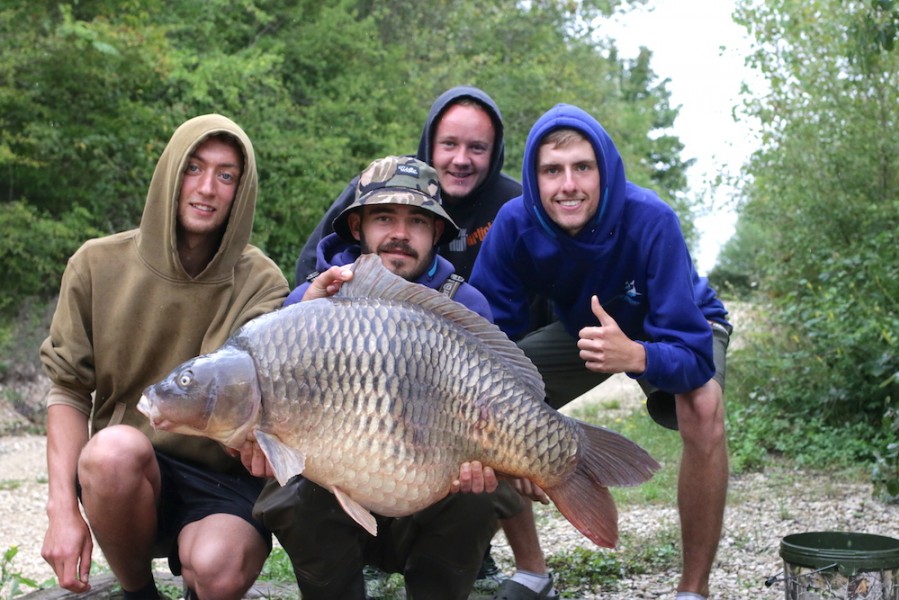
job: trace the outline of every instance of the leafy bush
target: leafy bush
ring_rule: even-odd
[[[891,409],[886,414],[889,430],[887,440],[882,451],[876,452],[872,475],[875,496],[888,503],[899,503],[899,410]]]
[[[39,588],[40,584],[32,579],[24,577],[18,572],[13,569],[12,563],[19,550],[17,546],[11,546],[6,549],[0,559],[0,590],[6,598],[14,598],[23,594],[22,586],[28,587],[34,589]]]
[[[0,297],[0,313],[8,313],[19,308],[26,298],[41,294],[46,294],[48,289],[58,289],[60,278],[68,258],[85,239],[101,234],[91,224],[91,219],[87,212],[76,207],[64,214],[61,220],[55,220],[24,202],[17,201],[0,205],[0,231],[5,232],[0,238],[0,269],[4,274],[4,292]]]

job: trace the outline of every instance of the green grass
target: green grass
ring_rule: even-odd
[[[0,491],[12,491],[16,490],[21,487],[23,481],[19,480],[15,480],[9,479],[7,480],[0,480]]]

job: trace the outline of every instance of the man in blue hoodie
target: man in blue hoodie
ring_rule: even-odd
[[[403,573],[408,597],[463,600],[469,597],[486,550],[498,526],[497,518],[510,516],[496,508],[505,505],[512,511],[521,511],[520,496],[507,484],[492,494],[470,493],[452,494],[424,510],[407,517],[391,518],[377,515],[378,537],[372,537],[345,513],[332,493],[298,476],[282,487],[273,481],[266,486],[255,507],[254,515],[276,535],[291,559],[303,600],[364,600],[363,565],[372,565],[386,572]],[[490,321],[492,316],[485,297],[472,286],[455,277],[452,263],[435,253],[438,245],[457,238],[458,228],[442,207],[436,170],[415,158],[391,156],[374,161],[358,178],[354,202],[337,216],[333,223],[334,232],[321,240],[318,249],[317,277],[295,288],[284,305],[333,295],[352,274],[343,268],[363,254],[376,253],[389,270],[407,280],[441,291]],[[482,482],[466,481],[470,472],[481,473],[479,464],[462,466],[454,491],[482,492]]]
[[[724,307],[704,278],[698,278],[674,211],[653,192],[626,180],[624,164],[611,138],[594,118],[575,106],[560,104],[543,114],[528,134],[523,165],[523,194],[502,206],[480,251],[470,280],[488,299],[497,325],[521,346],[540,371],[546,384],[548,402],[557,409],[616,373],[627,373],[645,389],[650,415],[663,426],[680,430],[683,446],[678,491],[684,570],[677,588],[679,598],[703,598],[709,594],[709,576],[721,533],[728,478],[728,467],[723,400],[725,353],[731,330]],[[508,537],[532,538],[530,557],[514,542],[519,573],[498,592],[496,598],[539,598],[516,584],[523,563],[542,560],[531,511],[525,510],[502,525]],[[558,321],[529,334],[527,296],[536,292],[552,300]]]

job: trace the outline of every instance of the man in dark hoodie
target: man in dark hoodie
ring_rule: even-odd
[[[546,383],[547,402],[557,409],[600,383],[612,373],[627,373],[645,389],[650,415],[663,426],[679,430],[683,445],[678,487],[678,506],[681,523],[683,570],[677,589],[677,598],[699,600],[709,595],[709,577],[720,537],[726,499],[728,467],[723,398],[726,350],[731,330],[725,308],[705,279],[697,275],[674,211],[652,191],[627,181],[623,161],[611,138],[593,117],[577,107],[561,104],[547,111],[533,126],[526,142],[523,166],[523,195],[503,205],[478,257],[470,280],[488,298],[497,325],[531,357]],[[546,294],[552,301],[559,321],[529,334],[527,293]],[[518,524],[532,535],[532,555],[541,560],[531,513],[526,509],[513,518],[517,522],[530,515],[530,524]],[[510,590],[499,598],[543,598]],[[517,545],[516,561],[526,558]]]
[[[444,92],[433,103],[423,129],[416,158],[436,168],[446,211],[460,229],[456,237],[440,244],[437,252],[452,263],[458,276],[468,279],[481,244],[500,206],[513,197],[520,195],[521,187],[518,182],[502,173],[504,158],[504,133],[502,117],[498,107],[489,95],[476,87],[460,86]],[[333,231],[333,221],[354,199],[357,180],[353,179],[334,202],[307,241],[297,261],[296,280],[297,285],[316,270],[318,245],[322,238]]]
[[[504,126],[499,107],[488,94],[476,87],[458,86],[445,91],[433,102],[423,128],[416,158],[436,168],[445,210],[458,227],[458,235],[438,244],[438,253],[452,264],[456,275],[466,279],[470,276],[477,254],[499,208],[508,200],[521,194],[521,184],[501,172],[504,164]],[[354,178],[333,203],[304,246],[297,261],[295,282],[299,284],[318,269],[318,261],[326,257],[317,256],[320,241],[333,231],[333,221],[354,201],[358,178]],[[535,299],[530,302],[532,322],[535,326],[545,324],[549,310],[544,303]],[[481,577],[495,580],[503,577],[487,552]]]
[[[485,552],[498,526],[498,505],[509,506],[512,511],[520,511],[522,504],[517,492],[505,484],[494,494],[466,493],[452,494],[412,516],[394,518],[376,515],[378,534],[375,538],[364,530],[343,510],[334,494],[298,475],[282,487],[274,480],[267,485],[253,512],[276,535],[291,559],[302,597],[308,600],[363,600],[366,594],[362,566],[371,564],[384,571],[403,573],[409,598],[468,599]],[[441,205],[436,170],[415,158],[390,156],[375,161],[358,177],[354,203],[340,212],[333,224],[335,232],[324,237],[319,244],[317,269],[322,274],[298,286],[284,303],[288,305],[333,295],[353,273],[342,268],[364,253],[376,253],[388,269],[406,280],[439,290],[454,272],[451,263],[436,253],[437,245],[457,238],[458,229]],[[453,299],[489,320],[492,316],[484,296],[468,283],[456,281]],[[463,464],[455,491],[481,491],[477,482],[466,488],[466,473],[481,472],[476,463],[471,470]]]

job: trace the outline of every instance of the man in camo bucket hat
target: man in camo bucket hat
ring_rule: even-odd
[[[299,475],[282,487],[274,479],[267,484],[254,508],[254,515],[276,535],[291,562],[303,600],[362,600],[380,593],[374,582],[370,594],[366,589],[365,568],[375,568],[385,573],[402,573],[407,598],[462,600],[469,598],[488,546],[498,528],[498,518],[507,518],[524,507],[520,495],[505,481],[494,493],[482,493],[483,483],[475,480],[477,468],[461,464],[458,482],[451,482],[455,491],[422,511],[402,517],[377,516],[377,536],[373,537],[345,512],[334,494]],[[334,230],[317,243],[317,273],[293,289],[284,306],[331,296],[352,273],[345,269],[363,254],[376,254],[386,269],[408,281],[438,291],[490,321],[493,317],[484,295],[455,274],[453,265],[436,251],[441,240],[456,239],[459,231],[442,206],[435,169],[411,157],[389,156],[372,162],[359,177],[354,201],[333,220]]]
[[[389,156],[374,161],[361,173],[356,189],[355,201],[339,214],[333,221],[334,231],[342,238],[351,242],[355,241],[348,224],[348,214],[364,205],[383,204],[397,204],[417,206],[432,212],[444,221],[444,229],[436,245],[445,244],[458,237],[459,229],[443,208],[441,199],[437,172],[429,165],[412,157],[404,156]]]

